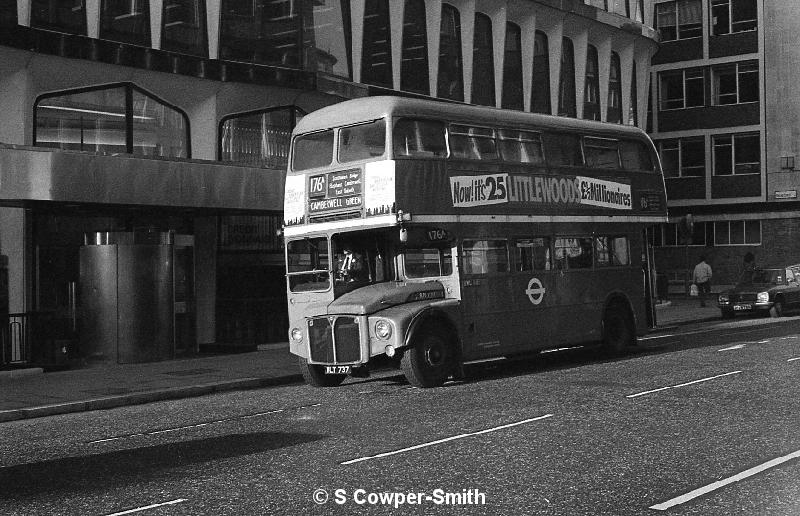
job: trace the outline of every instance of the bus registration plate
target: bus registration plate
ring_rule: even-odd
[[[351,366],[347,365],[348,366],[324,366],[324,374],[351,374]]]

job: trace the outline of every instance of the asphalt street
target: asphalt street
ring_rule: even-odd
[[[316,389],[298,384],[0,424],[0,514],[160,515],[197,514],[427,514],[658,515],[799,515],[800,511],[800,392],[797,380],[800,369],[800,317],[772,321],[739,320],[651,333],[633,353],[614,359],[602,358],[592,349],[566,350],[523,360],[474,365],[467,380],[428,390],[411,388],[397,371],[387,369],[367,379],[351,379],[337,389]]]

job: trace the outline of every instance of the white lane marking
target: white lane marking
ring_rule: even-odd
[[[689,382],[672,386],[664,387],[625,396],[628,398],[632,398],[669,389],[681,387],[699,383],[711,380],[718,378],[736,374],[743,372],[741,371],[735,371],[727,373],[718,375]]]
[[[155,435],[193,428],[197,428],[215,424],[233,421],[241,419],[256,417],[284,412],[287,409],[277,409],[275,410],[227,418],[189,425],[173,427],[157,430],[127,434],[96,440],[88,441],[87,444],[95,444],[136,437]],[[311,406],[296,407],[295,410],[319,406],[321,404],[309,405]]]
[[[800,357],[795,357],[797,358],[792,358],[787,360],[787,362],[791,362],[795,361],[800,360]]]
[[[666,338],[671,337],[679,337],[716,332],[718,328],[712,328],[710,329],[706,329],[673,334],[668,334],[658,335],[639,337],[638,340],[642,341]],[[757,327],[752,329],[738,330],[733,332],[723,333],[719,333],[720,338],[721,337],[741,334],[744,333],[750,333],[758,331],[764,331],[764,327]]]
[[[787,340],[796,339],[800,338],[800,337],[796,336],[784,336],[786,337],[781,337],[780,340]]]
[[[120,512],[112,513],[106,516],[120,516],[133,513],[140,512],[151,509],[180,503],[188,501],[187,499],[178,499],[170,501],[156,504],[150,505],[128,510]]]
[[[745,344],[739,344],[737,345],[736,345],[724,348],[718,350],[718,352],[733,350],[741,349],[745,347]]]
[[[379,454],[371,456],[362,457],[346,461],[339,463],[342,465],[348,465],[369,460],[385,457],[436,445],[455,440],[488,433],[504,429],[553,417],[553,413],[542,416],[483,430],[453,436],[409,447]]]
[[[658,339],[671,337],[680,336],[677,334],[665,334],[663,335],[659,335],[640,337],[639,340],[642,341]]]
[[[650,507],[650,509],[663,511],[677,505],[685,503],[695,498],[721,488],[727,485],[747,478],[779,465],[788,461],[800,458],[800,450],[799,450],[784,456],[774,459],[760,465],[741,472],[733,476],[694,490],[688,493],[659,504]]]

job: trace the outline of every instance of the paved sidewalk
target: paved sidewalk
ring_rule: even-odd
[[[260,347],[259,351],[238,354],[218,355],[143,364],[115,365],[43,373],[40,369],[0,371],[0,422],[74,412],[103,409],[162,400],[198,396],[228,390],[255,388],[302,381],[295,357],[288,353],[288,343]],[[721,315],[715,303],[707,303],[707,307],[701,308],[695,298],[677,298],[657,306],[657,321],[660,328],[719,319]]]
[[[0,373],[0,422],[74,412],[102,409],[169,399],[197,396],[228,390],[254,388],[302,381],[295,357],[289,354],[288,343],[280,345],[263,346],[259,351],[140,364],[114,365],[43,373],[39,370],[7,371]]]

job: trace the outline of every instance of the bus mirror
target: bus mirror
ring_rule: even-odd
[[[401,243],[406,243],[408,240],[408,232],[406,228],[400,228],[400,233],[399,237]]]

